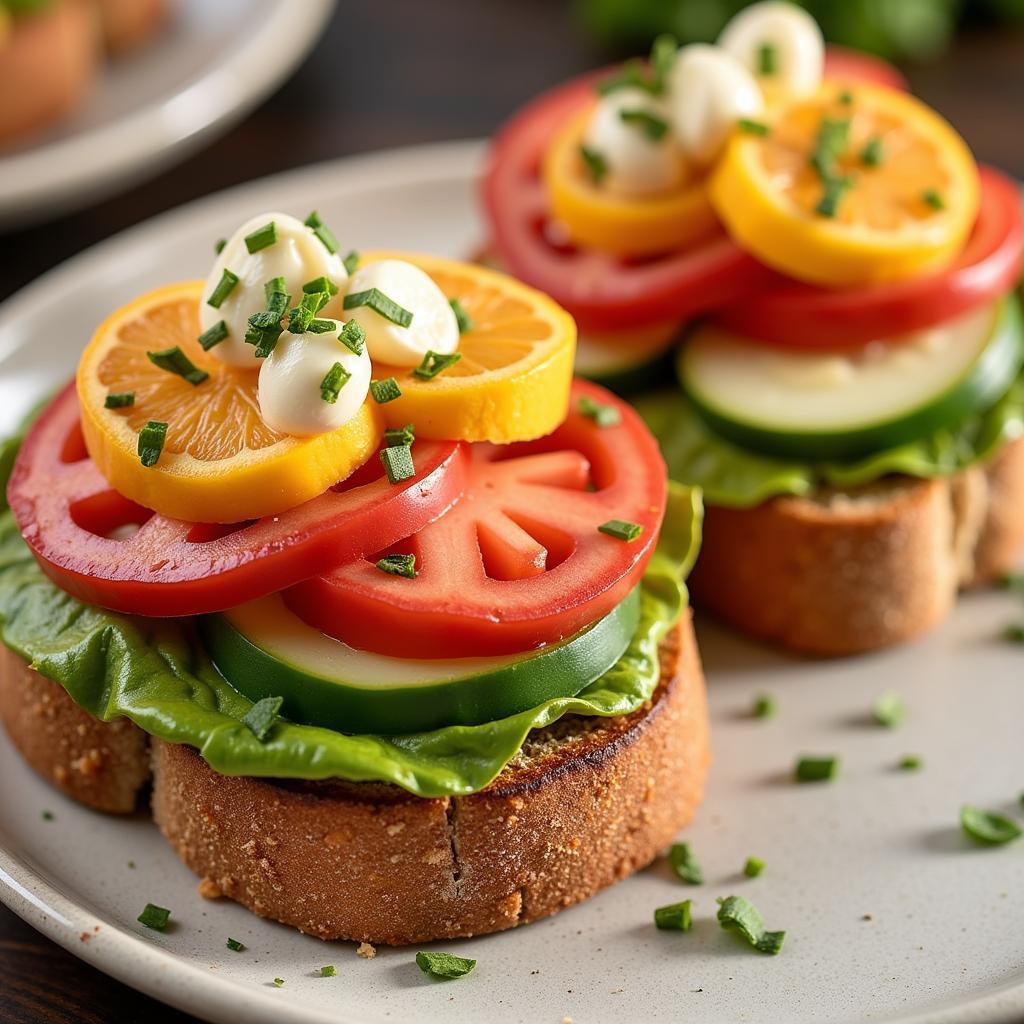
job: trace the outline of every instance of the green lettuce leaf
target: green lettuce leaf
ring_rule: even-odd
[[[1024,378],[1019,378],[1005,395],[988,411],[965,420],[956,430],[941,430],[925,438],[846,463],[817,463],[768,457],[747,451],[716,435],[679,391],[663,392],[641,398],[635,405],[660,443],[672,479],[703,489],[707,504],[747,509],[777,495],[804,495],[823,485],[855,487],[894,473],[924,478],[950,475],[993,456],[1008,441],[1024,434]]]
[[[116,614],[82,604],[45,578],[21,537],[9,511],[0,513],[0,639],[44,676],[63,686],[80,707],[106,722],[124,715],[152,736],[196,747],[212,768],[225,775],[391,782],[423,797],[469,794],[485,787],[520,749],[528,733],[568,714],[612,716],[633,712],[651,696],[659,679],[658,645],[686,606],[685,578],[699,547],[701,504],[698,492],[673,485],[661,541],[641,584],[641,622],[626,652],[608,672],[575,697],[556,699],[514,716],[482,725],[450,727],[402,737],[344,735],[330,730],[281,721],[262,743],[240,722],[252,704],[223,681],[208,658],[189,620],[152,620]]]

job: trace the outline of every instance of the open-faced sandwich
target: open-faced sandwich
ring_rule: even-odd
[[[730,21],[715,46],[656,41],[650,61],[572,82],[527,106],[496,138],[484,180],[493,261],[556,297],[581,325],[579,371],[618,388],[657,385],[676,375],[682,388],[639,403],[658,438],[673,478],[703,488],[707,507],[704,549],[693,579],[694,598],[749,633],[808,653],[841,654],[875,649],[919,634],[946,615],[959,588],[993,581],[1009,569],[1024,540],[1024,343],[1016,287],[1023,241],[1017,184],[975,162],[964,141],[940,116],[907,93],[897,73],[871,58],[827,51],[814,19],[793,4],[772,1],[747,8]]]
[[[155,820],[209,895],[222,894],[316,936],[398,944],[505,929],[553,913],[649,863],[690,818],[700,800],[708,757],[707,709],[683,583],[699,541],[700,503],[687,489],[668,484],[658,446],[637,414],[612,394],[572,377],[576,326],[552,300],[499,273],[442,258],[398,253],[342,253],[324,220],[266,212],[221,244],[208,280],[169,285],[135,299],[100,325],[81,357],[76,377],[0,455],[10,507],[0,517],[0,716],[29,764],[66,793],[99,811],[129,812],[150,782]]]

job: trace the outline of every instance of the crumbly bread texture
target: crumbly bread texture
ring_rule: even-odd
[[[888,478],[849,492],[826,488],[809,497],[780,497],[746,511],[712,506],[706,510],[703,547],[690,584],[695,603],[749,634],[799,652],[817,655],[843,655],[867,652],[912,638],[933,627],[949,613],[959,589],[990,584],[1011,569],[1024,543],[1024,438],[1008,443],[992,461],[945,479],[919,480],[901,476]]]
[[[220,776],[190,747],[152,741],[153,810],[157,823],[187,865],[200,876],[209,895],[215,890],[256,912],[322,938],[397,945],[493,932],[536,920],[582,900],[650,863],[693,815],[701,799],[709,757],[708,721],[703,677],[689,613],[661,646],[662,681],[649,704],[631,715],[613,718],[570,716],[531,734],[522,751],[486,790],[466,797],[423,799],[389,785],[267,780]],[[55,767],[70,764],[68,757],[48,759],[45,748],[74,743],[81,726],[94,730],[82,741],[103,750],[130,736],[144,748],[146,736],[126,722],[106,726],[83,715],[61,688],[37,675],[7,651],[0,664],[0,707],[11,737],[37,771],[57,782]],[[91,807],[124,811],[138,793],[145,758],[111,758],[93,786],[58,784]],[[99,778],[111,792],[100,793]]]

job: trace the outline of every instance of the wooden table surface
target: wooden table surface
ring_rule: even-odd
[[[487,135],[524,100],[571,74],[607,61],[609,56],[579,34],[570,17],[570,4],[543,0],[386,0],[372,4],[342,0],[324,38],[291,80],[236,128],[182,165],[96,207],[52,223],[0,237],[0,300],[70,255],[159,212],[218,189],[309,162],[390,146]],[[181,1024],[192,1019],[133,992],[73,958],[0,906],[0,1018],[7,1024]],[[930,65],[906,69],[915,90],[952,120],[982,159],[1024,178],[1024,134],[1020,130],[1019,103],[1024,91],[1024,34],[981,28],[961,37],[950,54]]]

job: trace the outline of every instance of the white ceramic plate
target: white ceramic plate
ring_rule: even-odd
[[[272,91],[312,48],[335,4],[332,0],[171,0],[171,17],[165,30],[139,51],[105,64],[94,91],[82,109],[21,149],[0,156],[0,227],[7,228],[77,208],[180,159],[214,134],[223,131]]]
[[[745,642],[712,624],[701,623],[700,635],[711,687],[715,757],[707,803],[688,835],[707,870],[706,885],[683,888],[661,863],[572,910],[512,933],[441,945],[480,961],[475,973],[459,982],[433,983],[413,964],[413,950],[381,950],[375,961],[357,958],[352,944],[326,944],[256,918],[234,904],[202,902],[192,878],[146,820],[113,821],[84,811],[40,783],[0,738],[0,897],[27,920],[82,958],[139,989],[212,1021],[461,1024],[468,1021],[599,1024],[626,1021],[778,1022],[863,1021],[994,1023],[1024,1016],[1024,843],[990,850],[969,845],[956,826],[962,801],[1017,814],[1016,796],[1024,786],[1024,651],[997,638],[1003,625],[1024,610],[1005,593],[968,596],[944,628],[918,643],[873,657],[829,662],[799,661]],[[482,152],[477,145],[452,144],[322,165],[237,189],[160,217],[68,262],[0,307],[0,432],[13,425],[35,396],[68,376],[93,324],[144,287],[206,272],[213,242],[255,211],[271,208],[305,214],[314,203],[348,247],[399,247],[465,255],[481,238],[472,185]],[[714,923],[715,896],[746,895],[762,910],[769,927],[787,929],[786,949],[775,959],[754,952]],[[789,778],[798,753],[839,753],[843,772],[834,784],[797,786]],[[656,932],[651,923],[654,907],[688,897],[695,899],[697,923],[689,935]],[[892,732],[868,723],[872,700],[886,688],[902,692],[910,709],[906,727]],[[148,900],[173,910],[175,926],[164,935],[144,930],[134,919]],[[781,710],[774,721],[753,721],[747,710],[761,691],[775,694]],[[926,768],[916,775],[893,770],[904,753],[921,754]],[[740,870],[751,853],[768,862],[762,878],[746,880]],[[247,944],[241,955],[224,948],[228,935]],[[333,980],[314,976],[324,963],[338,966]]]

